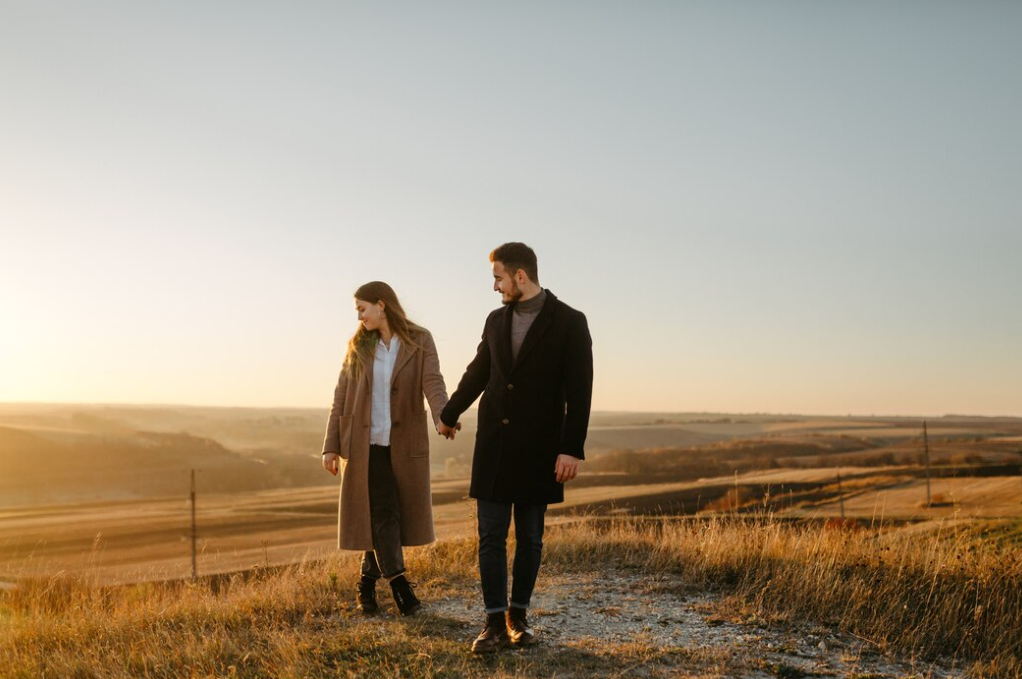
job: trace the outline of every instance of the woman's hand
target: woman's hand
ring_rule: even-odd
[[[335,453],[326,453],[322,455],[322,463],[325,470],[336,476],[338,472],[340,456]]]

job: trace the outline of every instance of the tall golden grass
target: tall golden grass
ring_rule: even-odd
[[[747,517],[730,515],[704,520],[642,521],[638,520],[586,521],[555,532],[545,556],[546,562],[576,568],[595,563],[623,563],[653,573],[673,575],[679,589],[722,593],[722,604],[738,612],[789,621],[812,620],[857,635],[884,650],[969,665],[973,676],[1022,677],[1022,551],[1017,540],[1022,536],[1022,526],[1015,524],[1015,540],[988,541],[970,527],[937,529],[923,535],[886,528],[862,528],[851,522],[834,522],[835,529],[819,523],[781,521],[769,516]]]
[[[976,677],[1022,677],[1022,553],[1013,540],[986,541],[971,531],[948,528],[924,534],[867,528],[827,530],[822,525],[736,515],[707,519],[588,519],[548,528],[544,567],[578,572],[627,567],[649,573],[681,591],[718,592],[723,610],[783,622],[812,620],[857,635],[884,650],[924,658],[952,660]],[[356,676],[362,671],[385,677],[458,676],[474,672],[463,631],[436,621],[383,626],[364,623],[350,614],[351,585],[358,567],[355,556],[340,554],[330,559],[200,581],[143,584],[111,588],[98,587],[86,576],[29,580],[0,597],[0,677]],[[436,597],[448,587],[464,590],[476,579],[475,542],[464,538],[409,551],[409,570],[424,592]],[[528,660],[501,660],[490,668],[495,676],[557,675],[558,664],[527,665]]]

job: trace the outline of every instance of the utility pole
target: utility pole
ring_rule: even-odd
[[[923,424],[924,444],[924,456],[926,472],[926,485],[927,491],[926,506],[928,509],[931,505],[931,491],[930,468],[930,460],[928,444],[927,422],[924,420]]]
[[[843,494],[842,483],[840,471],[838,468],[837,477],[837,482],[838,486],[840,509],[841,517],[844,521],[845,517],[845,508]]]
[[[196,521],[196,498],[195,475],[195,470],[191,469],[191,489],[190,493],[191,513],[191,554],[192,576],[193,581],[197,580],[197,568],[196,545],[197,540]]]

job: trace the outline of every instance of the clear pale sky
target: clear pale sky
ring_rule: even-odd
[[[486,254],[503,241],[522,240],[538,250],[541,283],[588,316],[595,345],[595,409],[858,414],[1022,414],[1022,4],[1015,2],[286,2],[66,2],[0,0],[0,401],[156,403],[327,407],[346,341],[355,328],[352,292],[363,282],[380,278],[393,284],[410,315],[434,332],[450,390],[475,351],[486,313],[498,306]]]

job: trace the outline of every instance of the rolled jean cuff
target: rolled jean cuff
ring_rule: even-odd
[[[529,606],[528,604],[523,605],[512,601],[509,604],[511,608],[515,608],[519,609],[526,610],[530,607]]]
[[[488,615],[495,613],[499,613],[504,612],[508,609],[505,605],[504,607],[492,608],[487,608],[483,611]]]

